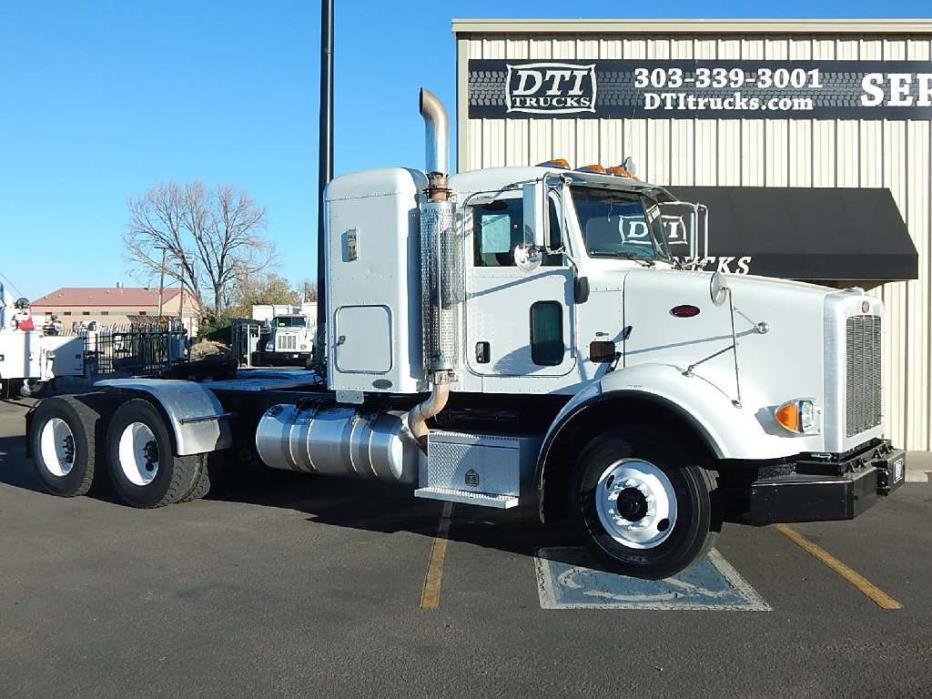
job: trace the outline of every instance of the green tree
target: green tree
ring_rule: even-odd
[[[261,274],[251,274],[238,279],[234,287],[229,312],[230,317],[248,318],[252,317],[252,306],[263,304],[289,304],[294,305],[302,303],[301,296],[283,276],[273,272],[268,272]]]

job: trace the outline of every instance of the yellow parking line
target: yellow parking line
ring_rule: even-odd
[[[879,606],[884,609],[892,610],[901,609],[903,605],[888,595],[865,578],[822,548],[791,527],[785,524],[777,524],[775,529],[836,572]]]
[[[448,538],[453,506],[452,502],[445,502],[438,525],[437,533],[432,544],[427,571],[424,582],[419,607],[423,609],[434,609],[439,606],[441,585],[442,581],[444,563],[447,550]]]

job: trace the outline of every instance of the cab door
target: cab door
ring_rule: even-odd
[[[544,255],[541,265],[532,271],[524,271],[515,264],[514,248],[523,242],[523,204],[519,192],[466,207],[466,225],[470,234],[466,238],[466,344],[464,351],[467,365],[473,373],[485,376],[522,376],[535,377],[562,376],[573,370],[576,360],[573,344],[573,274],[562,254]],[[550,227],[557,237],[560,227],[556,201],[550,200]]]

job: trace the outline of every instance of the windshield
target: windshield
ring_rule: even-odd
[[[274,326],[279,328],[302,327],[306,327],[306,318],[302,316],[286,316],[282,317],[278,317],[274,318],[273,323]]]
[[[649,262],[659,259],[669,261],[670,257],[659,208],[655,203],[637,194],[593,187],[573,186],[571,190],[580,228],[589,255],[595,257],[613,257],[643,260]]]

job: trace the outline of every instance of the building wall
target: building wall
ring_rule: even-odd
[[[872,291],[885,302],[888,316],[883,342],[885,401],[889,436],[898,444],[914,450],[932,450],[930,422],[932,356],[930,295],[932,231],[929,203],[932,187],[932,124],[929,120],[691,119],[469,119],[466,110],[466,62],[471,58],[608,59],[612,58],[801,59],[843,60],[847,59],[932,60],[932,35],[820,34],[815,26],[810,34],[656,34],[584,33],[523,34],[475,33],[457,35],[458,159],[460,171],[486,167],[533,164],[563,156],[575,167],[591,163],[615,164],[632,155],[641,178],[663,185],[834,187],[886,187],[891,190],[919,253],[919,280],[887,284]]]
[[[34,316],[43,318],[53,315],[57,316],[66,331],[70,331],[73,323],[96,321],[104,326],[128,326],[131,322],[131,317],[146,316],[151,317],[153,322],[157,319],[159,310],[157,305],[127,306],[95,306],[35,305],[31,307]],[[190,295],[185,294],[184,325],[191,335],[197,333],[199,318],[199,309],[191,302]],[[180,296],[176,296],[164,302],[163,315],[170,317],[178,317],[180,308]]]

